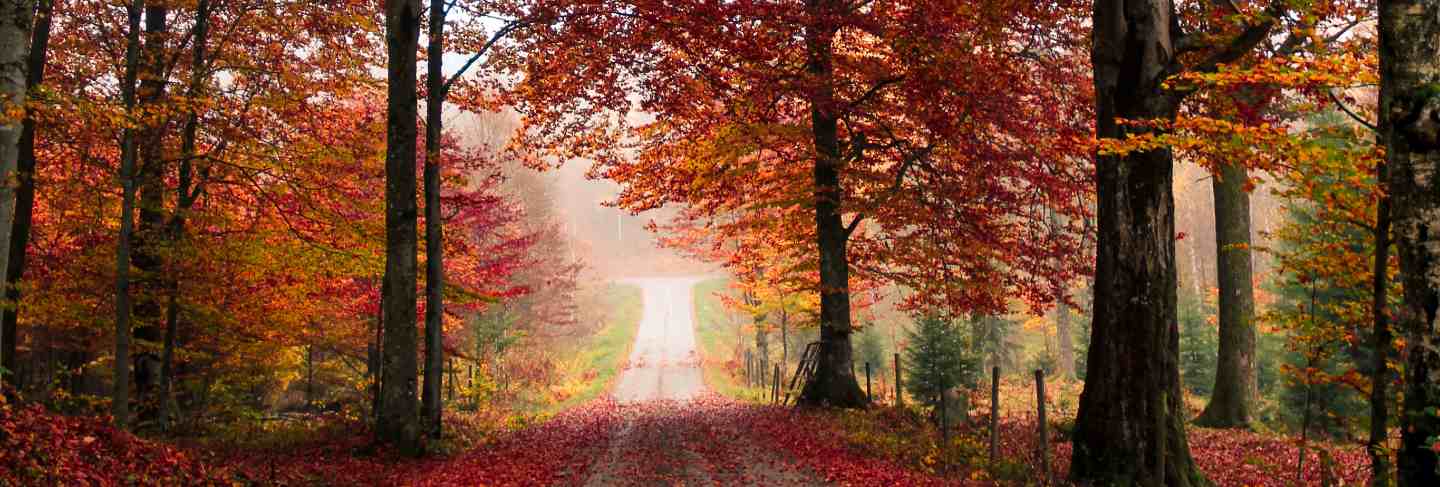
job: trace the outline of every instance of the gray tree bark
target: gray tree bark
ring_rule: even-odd
[[[1381,85],[1387,97],[1382,99],[1381,116],[1388,117],[1387,164],[1390,175],[1391,214],[1397,253],[1400,261],[1400,280],[1404,290],[1402,307],[1396,315],[1396,327],[1405,342],[1404,365],[1404,390],[1400,416],[1401,446],[1397,455],[1398,485],[1408,487],[1440,485],[1436,452],[1431,447],[1432,439],[1440,435],[1440,418],[1434,410],[1440,406],[1440,341],[1434,322],[1440,302],[1440,180],[1440,72],[1440,0],[1381,0],[1379,10]]]
[[[1237,164],[1224,164],[1212,182],[1218,266],[1217,273],[1219,289],[1219,343],[1215,384],[1210,402],[1195,422],[1200,425],[1221,428],[1252,428],[1255,420],[1255,407],[1259,396],[1255,359],[1256,332],[1254,320],[1254,301],[1250,244],[1250,199],[1245,187],[1247,176],[1245,168]]]
[[[16,176],[14,222],[8,250],[8,261],[5,266],[5,301],[11,303],[18,303],[20,298],[18,283],[23,274],[33,218],[36,121],[26,113],[18,145]],[[43,81],[53,9],[53,0],[39,0],[36,5],[27,61],[26,84],[27,93],[36,89]],[[18,306],[8,306],[0,314],[0,367],[13,372],[16,367],[16,348],[18,340]],[[4,378],[0,376],[0,383],[4,383]]]
[[[0,0],[0,245],[8,250],[13,237],[14,215],[17,188],[9,182],[17,169],[21,155],[21,139],[26,125],[25,118],[11,120],[6,115],[13,108],[23,107],[27,96],[32,21],[34,6],[30,0]],[[0,329],[0,364],[5,370],[0,375],[0,384],[5,383],[4,375],[13,374],[15,369],[16,329],[11,326]],[[0,275],[8,275],[10,253],[0,251]]]
[[[388,59],[386,186],[386,265],[382,286],[383,340],[381,363],[380,413],[376,430],[379,440],[396,446],[403,454],[417,456],[422,453],[421,433],[416,392],[418,370],[416,325],[417,211],[416,157],[417,113],[416,67],[422,5],[419,0],[385,0],[385,12]]]

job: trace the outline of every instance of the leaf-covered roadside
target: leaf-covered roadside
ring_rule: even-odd
[[[938,433],[921,414],[891,407],[841,412],[758,405],[709,394],[690,402],[659,401],[627,405],[601,399],[533,422],[454,416],[446,417],[454,445],[467,445],[462,452],[414,461],[369,448],[369,435],[362,423],[342,418],[318,418],[304,425],[302,438],[272,449],[253,442],[244,448],[180,447],[115,430],[103,418],[62,416],[35,406],[0,408],[0,485],[407,485],[411,486],[526,485],[642,484],[757,483],[768,485],[1021,485],[1038,480],[1034,417],[1022,414],[1001,417],[999,462],[988,464],[987,417],[973,416],[970,423],[957,428],[944,448]],[[1199,468],[1218,486],[1296,486],[1297,440],[1269,434],[1190,428],[1191,450]],[[1362,447],[1312,443],[1307,449],[1302,485],[1361,485],[1370,477]],[[1066,478],[1070,452],[1062,418],[1052,428],[1052,465],[1057,479]]]
[[[243,449],[177,447],[161,441],[143,439],[109,426],[106,418],[62,416],[35,406],[19,408],[5,405],[0,414],[0,485],[153,486],[188,485],[403,485],[426,486],[453,485],[568,485],[584,478],[595,456],[592,446],[605,444],[619,417],[614,402],[596,401],[545,420],[491,431],[470,449],[452,456],[409,461],[387,451],[370,451],[368,429],[353,420],[319,419],[306,426],[309,435],[304,441],[286,442],[284,448],[269,449],[252,444]],[[474,426],[459,425],[461,418],[450,417],[450,425],[474,430]]]
[[[132,486],[139,485],[223,485],[226,469],[216,467],[189,452],[159,442],[142,439],[113,427],[108,419],[96,417],[72,417],[54,414],[37,405],[15,406],[6,404],[0,407],[0,485]]]

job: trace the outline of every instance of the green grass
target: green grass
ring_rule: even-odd
[[[741,339],[741,328],[732,324],[723,303],[716,294],[727,292],[728,279],[718,278],[700,282],[693,288],[695,308],[696,338],[702,365],[702,373],[707,387],[720,394],[732,398],[756,402],[769,402],[769,389],[764,387],[746,387],[740,374],[744,365],[733,355]]]
[[[643,310],[640,290],[637,286],[610,284],[603,293],[602,303],[608,311],[605,325],[582,346],[576,351],[578,355],[572,364],[572,372],[581,377],[574,386],[578,388],[572,396],[554,406],[556,411],[570,408],[592,400],[607,392],[624,365],[635,339]],[[588,370],[596,373],[590,377],[582,377]]]

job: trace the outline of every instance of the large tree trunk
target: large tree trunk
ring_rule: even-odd
[[[815,148],[814,183],[820,278],[820,350],[815,377],[804,386],[800,399],[803,404],[842,407],[860,407],[866,405],[866,398],[853,374],[848,272],[846,249],[848,234],[842,219],[842,190],[839,171],[841,166],[838,132],[838,108],[835,103],[832,55],[835,28],[820,20],[841,7],[836,0],[807,0],[806,9],[816,23],[806,28],[807,70],[817,84],[810,97],[812,131]]]
[[[442,131],[443,104],[445,99],[443,66],[445,9],[445,0],[431,0],[427,56],[427,84],[424,181],[426,252],[425,370],[422,391],[422,413],[427,431],[432,437],[439,438],[441,433],[442,402],[440,391],[443,363],[443,233],[440,200],[440,146]]]
[[[120,179],[122,184],[122,208],[120,230],[117,239],[116,268],[116,291],[115,308],[116,316],[114,374],[112,390],[112,415],[117,428],[124,429],[129,425],[130,341],[131,328],[130,317],[131,308],[130,295],[130,250],[133,228],[135,200],[137,145],[135,129],[127,127],[122,131]],[[128,25],[124,72],[121,87],[122,98],[127,114],[133,116],[136,103],[136,81],[139,63],[141,14],[145,4],[143,0],[133,0],[127,9]]]
[[[166,218],[166,155],[164,151],[164,140],[167,128],[164,120],[153,120],[140,127],[139,140],[138,200],[139,221],[135,230],[131,262],[138,274],[134,311],[134,337],[143,345],[135,357],[135,392],[142,400],[141,404],[158,404],[158,401],[145,401],[156,394],[162,373],[162,360],[157,347],[163,341],[163,308],[161,297],[164,293],[163,258],[168,241]],[[163,1],[146,6],[140,81],[137,95],[139,105],[145,107],[161,104],[166,92],[166,41],[169,34],[168,7]],[[156,408],[143,406],[136,414],[142,420],[155,419]]]
[[[422,4],[419,0],[386,0],[385,5],[388,58],[388,88],[386,178],[386,264],[382,293],[382,304],[384,339],[381,361],[381,409],[376,430],[379,440],[395,445],[403,454],[418,455],[422,452],[416,388],[418,370],[416,324],[417,211],[416,156],[417,115],[416,66]]]
[[[1390,174],[1391,214],[1404,294],[1396,325],[1405,343],[1403,406],[1400,415],[1402,444],[1397,456],[1398,486],[1409,487],[1440,485],[1440,476],[1437,472],[1437,455],[1430,444],[1440,433],[1440,418],[1433,409],[1440,406],[1440,341],[1435,326],[1437,308],[1440,304],[1440,181],[1436,181],[1440,168],[1440,0],[1388,0],[1380,2],[1380,52],[1382,89],[1388,96],[1388,106],[1382,106],[1381,116],[1390,117],[1387,138],[1387,163]]]
[[[1097,156],[1098,242],[1093,308],[1093,328],[1087,363],[1087,373],[1075,427],[1071,475],[1074,481],[1096,485],[1163,485],[1181,487],[1207,484],[1194,465],[1188,449],[1178,364],[1178,346],[1172,153],[1168,147],[1125,154]],[[1092,60],[1095,78],[1098,137],[1118,140],[1137,128],[1118,125],[1117,118],[1136,120],[1174,120],[1179,100],[1160,86],[1176,66],[1172,44],[1173,5],[1167,0],[1097,0],[1094,5]]]
[[[0,314],[0,366],[9,372],[16,369],[15,355],[18,338],[18,305],[20,298],[19,282],[24,272],[26,255],[33,219],[34,197],[34,174],[36,163],[35,147],[36,121],[26,113],[18,145],[16,172],[15,205],[13,227],[8,250],[8,261],[5,267],[4,297],[6,302],[16,304],[5,308]],[[36,89],[43,81],[48,52],[48,44],[54,0],[39,0],[36,6],[35,17],[30,42],[25,83],[27,93]],[[4,382],[0,375],[0,383]]]
[[[29,85],[31,29],[34,6],[30,0],[0,0],[0,114],[10,111],[9,107],[24,106]],[[12,245],[17,189],[8,184],[11,174],[15,172],[22,157],[21,140],[27,126],[32,125],[28,118],[12,120],[0,115],[0,247],[9,249]],[[6,382],[3,376],[15,371],[16,331],[13,323],[0,329],[0,366],[5,367],[0,373],[0,385]],[[0,251],[0,275],[8,275],[10,253]]]
[[[1247,179],[1245,168],[1237,164],[1224,164],[1213,181],[1219,296],[1219,343],[1215,384],[1210,402],[1196,421],[1199,425],[1222,428],[1251,428],[1255,420],[1256,401],[1259,397],[1255,361],[1256,330],[1254,320],[1254,301],[1250,244],[1250,200],[1245,187]]]

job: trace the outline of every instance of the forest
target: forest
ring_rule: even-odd
[[[1440,486],[1440,230],[1440,105],[1440,0],[0,0],[0,485],[719,485]]]

